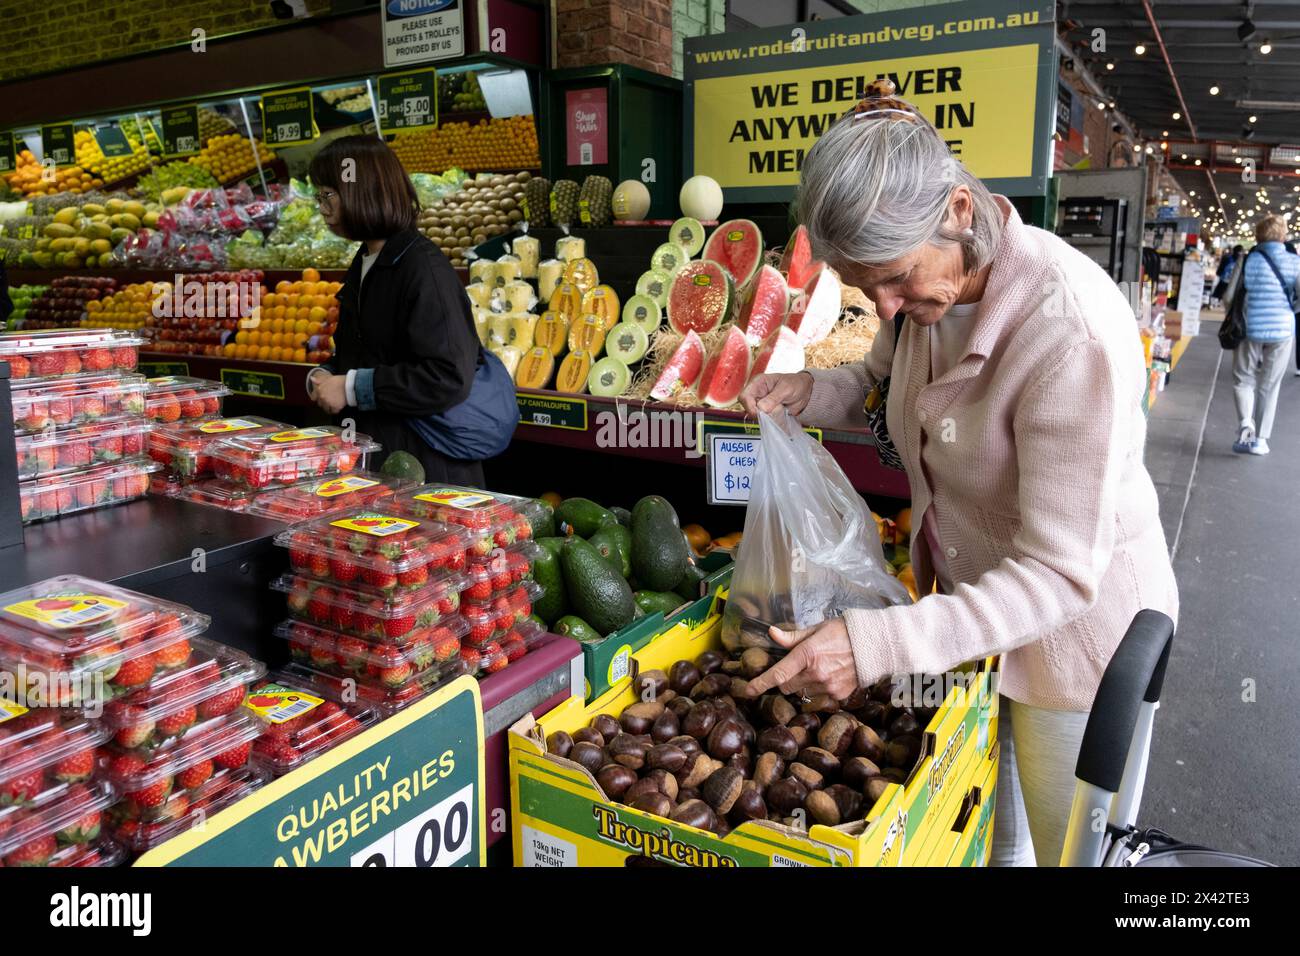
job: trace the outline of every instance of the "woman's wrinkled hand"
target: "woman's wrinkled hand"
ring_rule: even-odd
[[[811,398],[813,387],[813,377],[806,372],[783,374],[767,373],[757,376],[747,384],[741,395],[741,401],[748,416],[755,417],[759,411],[770,414],[783,406],[796,416],[803,412]]]
[[[847,629],[843,618],[834,618],[809,628],[787,631],[774,627],[768,629],[771,640],[790,651],[782,660],[748,683],[750,696],[756,696],[777,687],[782,693],[803,695],[809,697],[824,693],[836,700],[845,700],[856,690],[858,685],[854,659]]]
[[[340,413],[347,404],[345,375],[330,375],[326,377],[317,377],[314,383],[312,391],[312,398],[319,407],[327,413],[333,415]]]

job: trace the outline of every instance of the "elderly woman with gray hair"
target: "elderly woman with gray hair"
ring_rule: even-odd
[[[789,655],[749,686],[757,694],[771,687],[843,697],[888,675],[946,672],[967,661],[1001,653],[1000,763],[993,854],[994,865],[1054,865],[1060,859],[1074,786],[1074,768],[1088,711],[1107,663],[1136,612],[1148,607],[1176,617],[1178,598],[1153,484],[1142,460],[1146,421],[1141,404],[1146,375],[1139,337],[1126,299],[1096,264],[1052,234],[1024,224],[1006,198],[993,195],[950,152],[934,127],[886,88],[868,97],[819,139],[804,161],[797,207],[816,254],[872,299],[882,320],[879,334],[864,362],[832,370],[759,376],[742,398],[749,413],[786,408],[809,424],[865,424],[864,399],[885,400],[885,421],[911,485],[914,518],[911,554],[921,599],[915,604],[876,610],[852,609],[813,628],[772,634]]]

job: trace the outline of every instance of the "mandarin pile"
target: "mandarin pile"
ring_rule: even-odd
[[[50,171],[49,179],[45,179],[46,167],[38,162],[30,150],[24,149],[19,152],[15,171],[5,177],[11,189],[28,196],[51,195],[61,192],[81,193],[105,185],[103,180],[79,166],[68,166]]]
[[[337,327],[338,305],[335,297],[342,284],[338,282],[322,281],[317,269],[303,269],[302,279],[294,282],[280,280],[273,291],[263,293],[257,316],[257,327],[240,329],[221,349],[224,357],[250,360],[318,363],[327,359],[333,350],[330,338]]]
[[[213,136],[199,154],[190,158],[189,162],[204,169],[220,182],[226,183],[255,170],[257,166],[254,156],[254,145],[261,163],[266,164],[275,157],[274,151],[260,141],[251,141],[238,134]]]
[[[397,134],[391,145],[408,172],[441,172],[454,167],[475,171],[486,170],[508,171],[541,166],[536,128],[532,116],[515,116],[502,119],[483,119],[472,125],[464,122],[445,123],[436,129]]]

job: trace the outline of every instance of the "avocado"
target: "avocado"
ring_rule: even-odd
[[[379,472],[386,476],[413,480],[418,484],[423,484],[425,480],[425,470],[419,459],[407,452],[398,450],[388,454]]]
[[[679,595],[686,600],[694,600],[700,597],[700,585],[708,577],[708,573],[697,565],[694,561],[689,561],[682,579],[674,589],[675,593]]]
[[[632,540],[630,531],[620,524],[611,524],[598,529],[588,540],[625,579],[630,573],[630,557]]]
[[[560,553],[560,562],[569,603],[572,609],[602,635],[608,635],[627,625],[634,617],[635,604],[632,592],[625,579],[611,566],[594,546],[580,537],[571,537],[566,542]]]
[[[585,498],[566,498],[555,511],[555,516],[560,532],[567,535],[576,535],[583,538],[588,538],[604,525],[617,523],[617,518],[609,511],[592,500]]]
[[[668,593],[642,590],[634,593],[634,599],[637,605],[648,615],[659,611],[666,617],[683,605],[686,601],[679,595],[672,592]]]
[[[559,557],[562,546],[567,539],[565,537],[553,536],[539,537],[534,539],[536,543],[547,550],[557,558]]]
[[[614,514],[619,524],[622,526],[630,529],[631,525],[631,513],[625,508],[614,506],[609,509],[612,514]]]
[[[554,510],[549,503],[540,499],[527,499],[535,503],[535,507],[528,508],[528,518],[534,540],[544,537],[551,537],[557,534]]]
[[[638,501],[632,511],[632,545],[631,562],[632,572],[645,589],[657,591],[671,591],[679,585],[691,560],[689,545],[680,527],[677,515],[669,502],[659,496],[647,496]]]
[[[584,620],[574,615],[565,615],[555,622],[554,629],[555,633],[570,637],[582,643],[592,643],[602,641],[602,636]]]
[[[533,612],[549,625],[564,615],[567,610],[567,596],[558,556],[545,546],[537,549],[533,564],[533,578],[543,589],[542,595],[533,601]]]

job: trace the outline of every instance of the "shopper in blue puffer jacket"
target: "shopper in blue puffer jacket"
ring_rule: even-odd
[[[1287,366],[1294,334],[1295,314],[1300,298],[1300,257],[1284,248],[1287,226],[1282,217],[1271,215],[1261,220],[1256,227],[1257,245],[1245,258],[1229,296],[1245,294],[1245,319],[1247,338],[1235,349],[1233,361],[1234,397],[1239,423],[1239,434],[1232,450],[1244,454],[1267,455],[1281,382]]]

